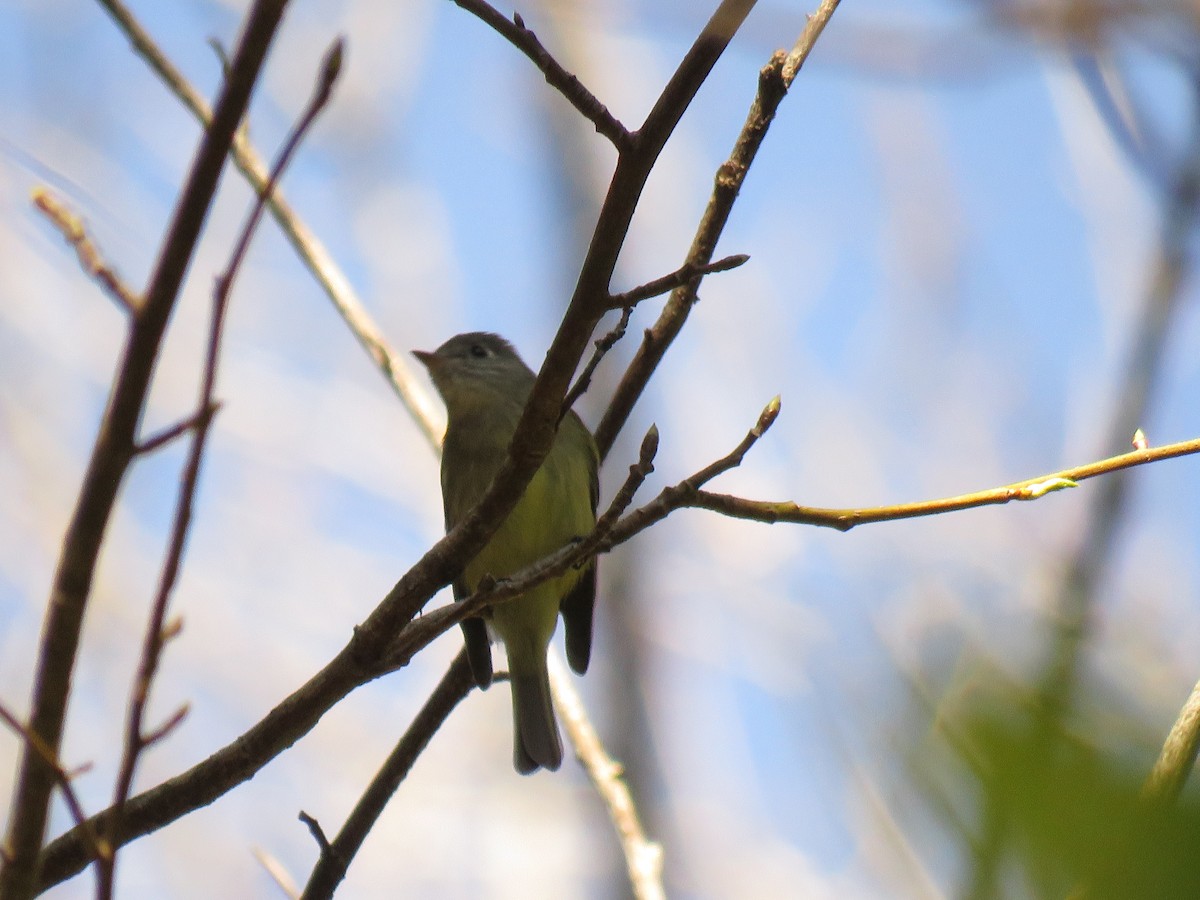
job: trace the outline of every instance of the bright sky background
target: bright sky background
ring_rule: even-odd
[[[719,491],[826,506],[875,506],[987,488],[1125,451],[1106,437],[1157,251],[1166,196],[1114,142],[1061,42],[1028,39],[990,17],[1008,4],[858,0],[839,11],[775,121],[717,253],[750,253],[746,267],[714,278],[602,474],[611,494],[651,421],[661,429],[661,454],[641,500],[732,449],[775,393],[783,416]],[[1014,677],[1037,674],[1058,579],[1084,528],[1097,482],[1037,502],[835,533],[684,512],[602,560],[599,646],[582,689],[605,741],[627,763],[652,836],[663,842],[671,897],[929,897],[956,890],[963,863],[907,781],[902,748],[924,729],[911,686],[941,693],[982,653]],[[536,368],[557,325],[613,155],[509,44],[444,0],[295,0],[252,108],[251,138],[271,152],[307,98],[320,55],[336,33],[348,37],[347,67],[331,106],[285,178],[284,191],[336,258],[396,349],[431,348],[461,330],[500,330]],[[234,292],[216,422],[175,611],[185,621],[154,690],[155,714],[192,704],[185,726],[146,756],[138,785],[147,788],[232,740],[320,667],[442,529],[436,460],[407,415],[269,221]],[[24,713],[48,584],[122,339],[122,320],[28,200],[44,184],[84,215],[105,255],[135,287],[143,284],[199,133],[96,4],[81,0],[9,0],[0,6],[0,519],[0,702]],[[613,897],[622,891],[614,838],[579,766],[523,780],[510,769],[510,701],[503,685],[462,704],[419,762],[350,870],[345,897]],[[334,831],[459,647],[455,632],[400,673],[358,691],[249,784],[119,855],[124,897],[274,896],[250,849],[261,846],[303,882],[316,856],[299,809]],[[1111,712],[1164,733],[1194,680],[1200,647],[1200,462],[1183,459],[1140,471],[1102,598],[1090,672],[1121,704]],[[64,761],[95,765],[76,785],[91,812],[110,796],[123,710],[183,458],[179,446],[135,465],[107,540],[75,680]],[[793,44],[809,5],[762,0],[682,122],[651,180],[618,269],[619,290],[677,268],[772,49]],[[715,4],[582,0],[520,7],[529,26],[629,126],[637,125]],[[145,422],[148,430],[174,422],[194,404],[211,287],[250,201],[245,184],[228,172],[174,321]],[[1161,49],[1196,55],[1167,25],[1120,26],[1108,53],[1149,122],[1148,146],[1168,181],[1188,152],[1194,121],[1185,77]],[[232,45],[244,2],[132,2],[131,10],[207,97],[215,94],[220,69],[206,38]],[[1160,362],[1162,377],[1143,426],[1153,445],[1200,436],[1200,325],[1190,276]],[[660,301],[647,301],[580,410],[589,424]],[[10,791],[19,743],[0,732],[0,797]],[[48,896],[90,897],[87,875]]]

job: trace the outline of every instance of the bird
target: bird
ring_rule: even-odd
[[[579,675],[586,672],[590,660],[597,577],[595,560],[590,560],[462,622],[462,629],[473,681],[483,690],[493,681],[492,640],[503,642],[507,654],[514,724],[513,765],[520,774],[559,769],[564,754],[551,699],[546,654],[562,614],[568,663]],[[426,368],[446,407],[448,421],[443,444],[440,476],[447,533],[480,501],[502,464],[536,377],[507,340],[491,332],[470,332],[452,337],[433,352],[412,351]],[[551,449],[514,508],[452,586],[456,602],[472,594],[485,575],[503,579],[590,532],[596,524],[599,456],[593,436],[576,413],[569,411],[562,417]]]

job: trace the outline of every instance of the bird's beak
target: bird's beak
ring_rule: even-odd
[[[436,354],[431,352],[419,350],[412,350],[412,355],[418,359],[427,369],[431,370],[436,363]]]

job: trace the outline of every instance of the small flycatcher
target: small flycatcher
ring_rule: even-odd
[[[584,567],[570,570],[488,610],[483,617],[464,620],[462,627],[473,678],[485,690],[493,679],[490,639],[499,639],[506,647],[512,692],[514,724],[514,767],[523,774],[560,767],[563,753],[551,700],[546,657],[560,611],[564,621],[568,662],[580,675],[586,671],[590,657],[596,576],[594,560]],[[446,531],[463,519],[482,497],[503,461],[536,377],[507,341],[495,334],[476,332],[455,336],[433,352],[413,351],[428,371],[447,408],[448,420],[440,466]],[[470,596],[485,573],[497,578],[508,576],[593,530],[598,496],[598,452],[591,433],[572,410],[561,421],[552,448],[514,509],[452,587],[456,601]]]

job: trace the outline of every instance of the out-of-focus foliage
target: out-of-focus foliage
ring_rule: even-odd
[[[1175,803],[1148,798],[1143,788],[1163,734],[1155,723],[1115,711],[1126,707],[1116,692],[1093,687],[1079,705],[1090,713],[1058,715],[1059,698],[1014,681],[982,657],[966,663],[935,705],[916,705],[911,729],[897,738],[925,801],[938,810],[949,833],[962,841],[966,863],[961,897],[1062,897],[1128,900],[1139,897],[1178,900],[1200,896],[1200,803],[1193,789]]]

